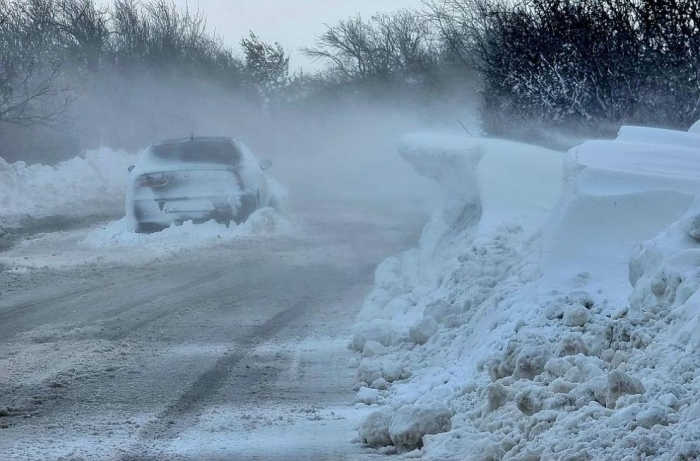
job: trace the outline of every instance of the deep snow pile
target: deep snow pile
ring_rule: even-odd
[[[124,218],[91,231],[84,239],[78,242],[78,247],[88,249],[113,250],[136,249],[140,252],[146,250],[150,253],[171,253],[183,249],[195,248],[208,245],[236,240],[241,238],[269,234],[277,234],[292,228],[291,223],[278,210],[271,208],[261,208],[252,213],[248,219],[239,225],[232,222],[227,226],[212,220],[208,222],[194,225],[192,221],[187,221],[180,225],[173,225],[159,232],[148,234],[140,234],[128,231]]]
[[[106,148],[86,151],[74,158],[54,166],[38,165],[27,165],[23,161],[9,164],[0,157],[0,227],[9,228],[16,227],[29,218],[40,218],[58,215],[76,217],[99,214],[114,214],[116,209],[123,212],[127,177],[127,167],[135,161],[135,156]]]
[[[360,426],[358,438],[363,443],[430,459],[511,460],[570,459],[696,459],[700,454],[700,326],[700,268],[700,201],[690,206],[700,187],[700,134],[624,127],[615,141],[588,142],[564,154],[502,141],[413,135],[403,139],[398,150],[419,172],[439,181],[445,192],[444,207],[436,212],[424,230],[419,247],[387,260],[376,270],[376,287],[366,301],[353,332],[351,344],[361,355],[357,367],[358,402],[378,407]]]

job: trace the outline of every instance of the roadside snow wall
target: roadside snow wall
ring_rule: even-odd
[[[87,151],[72,159],[53,166],[39,165],[26,165],[23,161],[9,164],[0,157],[0,228],[16,228],[31,219],[55,216],[80,217],[103,214],[113,215],[123,214],[127,175],[127,167],[134,162],[135,156],[105,148]]]
[[[359,427],[358,441],[387,452],[400,451],[435,460],[644,459],[696,459],[700,454],[700,355],[700,293],[700,200],[690,207],[700,188],[700,135],[626,126],[615,141],[588,141],[565,155],[530,146],[494,140],[415,135],[402,139],[398,151],[421,173],[439,182],[445,193],[444,205],[427,223],[418,247],[386,260],[376,270],[376,287],[364,304],[350,343],[360,354],[356,377],[359,394],[373,398],[359,400],[377,407]]]

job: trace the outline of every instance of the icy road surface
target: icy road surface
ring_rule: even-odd
[[[353,407],[353,369],[347,365],[353,354],[346,348],[349,332],[363,300],[373,285],[373,270],[382,259],[415,244],[424,217],[415,212],[410,216],[338,206],[297,212],[288,230],[244,237],[196,247],[167,247],[155,252],[153,245],[90,249],[84,244],[95,228],[37,235],[0,255],[0,458],[10,460],[43,459],[184,459],[372,459],[377,456],[350,441],[356,436],[355,424],[365,413]]]

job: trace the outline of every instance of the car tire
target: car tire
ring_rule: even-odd
[[[251,194],[250,195],[246,195],[241,198],[241,206],[236,215],[235,220],[236,224],[240,224],[247,220],[252,213],[258,208],[257,203],[257,197]]]
[[[135,232],[141,234],[149,234],[162,231],[166,228],[159,224],[151,223],[137,223],[135,227]]]

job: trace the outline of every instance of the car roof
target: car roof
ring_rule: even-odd
[[[236,144],[235,140],[229,137],[198,137],[190,136],[192,137],[181,138],[177,138],[159,141],[154,143],[153,146],[190,142],[226,142]]]

